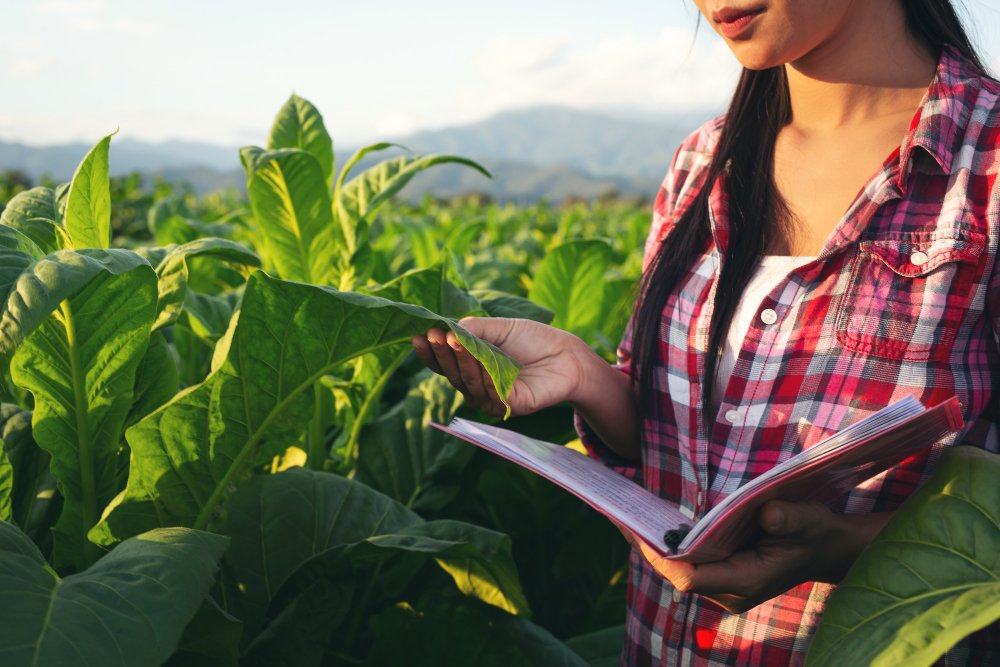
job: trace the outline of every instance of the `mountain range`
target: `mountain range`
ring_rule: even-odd
[[[539,107],[503,112],[476,123],[413,134],[392,140],[417,154],[452,153],[477,160],[493,173],[492,181],[469,169],[450,165],[436,167],[416,177],[403,193],[412,200],[429,193],[442,198],[471,193],[485,194],[499,201],[529,202],[544,198],[556,201],[568,197],[593,198],[613,192],[623,196],[652,197],[681,139],[712,113],[664,116],[660,121],[555,107]],[[191,141],[149,142],[126,139],[112,142],[110,166],[113,174],[136,172],[190,183],[197,193],[232,187],[242,191],[245,181],[236,148]],[[0,171],[17,168],[35,180],[44,175],[56,181],[67,181],[90,146],[82,143],[36,146],[0,141]],[[337,146],[337,162],[342,164],[356,148]],[[401,151],[394,149],[362,162],[360,169]]]

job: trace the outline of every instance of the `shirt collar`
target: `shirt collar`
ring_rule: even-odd
[[[906,182],[913,169],[918,147],[929,154],[945,174],[950,174],[954,156],[964,135],[979,88],[981,75],[973,64],[953,47],[945,45],[940,56],[935,75],[920,104],[900,147],[899,160],[900,171],[898,185],[905,191]]]

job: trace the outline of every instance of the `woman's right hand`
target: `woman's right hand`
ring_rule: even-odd
[[[512,415],[527,414],[564,401],[573,402],[588,376],[586,365],[596,362],[606,365],[585,343],[573,334],[547,325],[524,319],[468,317],[460,321],[460,325],[474,335],[491,343],[523,365],[508,399]],[[415,336],[411,342],[418,357],[432,370],[444,376],[464,395],[466,403],[491,415],[504,416],[506,409],[484,367],[463,347],[454,333],[435,328],[423,336]]]

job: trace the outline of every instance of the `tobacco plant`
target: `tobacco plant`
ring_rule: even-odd
[[[496,295],[482,302],[469,292],[450,257],[379,283],[373,282],[372,215],[422,169],[447,162],[482,168],[455,156],[397,157],[348,179],[359,160],[388,146],[368,146],[336,173],[331,142],[316,108],[294,95],[278,114],[266,149],[243,149],[251,212],[208,223],[190,219],[180,202],[165,203],[151,212],[151,234],[160,246],[111,248],[107,136],[86,155],[68,186],[33,188],[11,199],[0,220],[0,347],[4,365],[0,470],[0,658],[4,664],[399,664],[399,636],[451,638],[418,657],[428,664],[584,664],[577,655],[531,620],[507,535],[449,517],[423,519],[412,507],[442,507],[452,492],[431,489],[440,470],[428,469],[403,503],[361,482],[362,435],[397,415],[378,402],[407,356],[409,338],[435,325],[452,329],[484,364],[503,396],[510,390],[518,367],[492,346],[467,334],[454,319],[466,314],[486,315],[501,301],[506,312],[544,312],[515,296]],[[424,418],[448,418],[458,403],[453,391],[437,385],[443,399],[420,403]],[[416,391],[435,383],[414,378]]]

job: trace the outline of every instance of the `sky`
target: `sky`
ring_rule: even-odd
[[[479,120],[503,110],[551,104],[650,116],[723,107],[739,69],[725,45],[704,22],[697,30],[697,13],[690,0],[503,0],[424,0],[418,3],[395,0],[2,0],[3,12],[0,61],[0,140],[45,144],[78,141],[92,143],[118,127],[119,137],[148,140],[187,139],[226,145],[263,144],[274,115],[292,91],[315,102],[336,142],[350,145]],[[1000,4],[995,0],[962,0],[978,43],[995,72],[1000,70]]]

